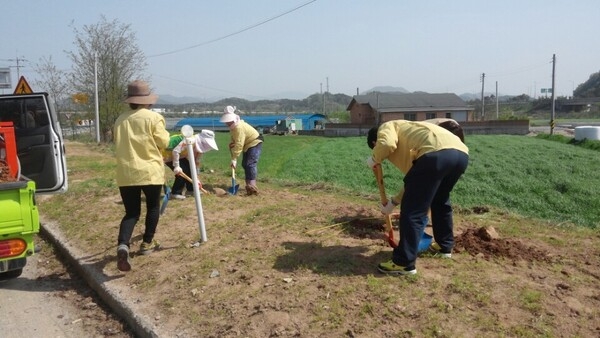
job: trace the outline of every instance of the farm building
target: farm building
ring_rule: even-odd
[[[436,118],[451,118],[459,122],[472,121],[474,116],[474,108],[468,106],[460,97],[455,94],[450,93],[434,94],[419,92],[421,93],[371,93],[364,95],[358,95],[354,96],[347,109],[350,113],[351,124],[364,125],[377,125],[387,121],[399,119],[418,121]]]
[[[261,132],[267,128],[274,131],[303,130],[307,130],[322,129],[327,119],[325,115],[319,114],[299,114],[295,115],[255,115],[251,116],[245,115],[240,115],[240,118],[254,127]],[[212,117],[188,118],[181,119],[175,124],[174,129],[178,130],[184,125],[189,125],[196,129],[227,130],[227,126],[219,121],[220,115]]]

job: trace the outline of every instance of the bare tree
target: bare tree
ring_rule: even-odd
[[[74,29],[76,50],[66,52],[74,64],[70,80],[75,91],[87,94],[90,98],[94,98],[95,88],[95,70],[97,61],[99,114],[100,120],[100,129],[103,141],[112,141],[111,131],[116,118],[126,107],[123,102],[128,82],[134,79],[142,79],[142,73],[147,65],[145,57],[137,45],[135,34],[131,30],[130,25],[121,23],[116,19],[110,22],[103,16],[97,24],[83,26],[82,30]]]
[[[69,90],[68,75],[66,71],[57,68],[52,60],[52,56],[47,57],[49,58],[43,57],[34,65],[34,69],[39,78],[35,82],[36,87],[40,87],[42,91],[47,91],[53,100],[54,100],[55,104],[54,110],[58,113],[62,112],[63,108],[66,107],[67,100],[69,96]]]

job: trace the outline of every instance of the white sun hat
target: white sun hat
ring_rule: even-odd
[[[204,153],[211,150],[219,150],[215,140],[215,135],[213,131],[209,130],[201,130],[201,132],[196,135],[196,150],[199,152]]]
[[[228,106],[224,109],[224,113],[221,117],[219,121],[223,123],[234,122],[236,121],[238,117],[236,113],[235,115],[236,107],[234,106]]]

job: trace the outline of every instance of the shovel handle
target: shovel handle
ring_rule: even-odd
[[[184,173],[182,172],[177,175],[179,175],[187,181],[193,184],[193,180],[188,176]],[[202,185],[199,179],[198,182],[198,187],[200,191],[206,194],[208,193],[202,186]]]
[[[373,169],[374,174],[376,179],[380,194],[381,204],[385,206],[388,202],[388,201],[383,180],[383,173],[381,164],[377,164]],[[391,215],[385,215],[385,234],[388,244],[393,248],[397,247],[398,243],[395,241],[391,218]]]
[[[388,201],[383,180],[383,173],[381,164],[377,164],[373,169],[374,174],[376,179],[379,190],[380,196],[380,198],[382,205],[386,205]]]

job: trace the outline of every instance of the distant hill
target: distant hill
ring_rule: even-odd
[[[209,99],[203,99],[195,97],[187,97],[189,96],[182,97],[178,97],[170,95],[160,95],[159,93],[159,97],[156,104],[159,105],[178,105],[191,103],[206,102],[213,102],[221,98]]]
[[[343,94],[332,94],[327,92],[323,94],[314,94],[302,99],[286,99],[262,100],[252,101],[235,97],[225,98],[212,102],[203,102],[198,99],[190,101],[190,98],[181,98],[181,101],[186,103],[169,103],[169,97],[167,94],[164,101],[158,100],[154,106],[157,108],[164,108],[168,111],[180,112],[183,111],[193,112],[212,111],[222,111],[226,105],[231,105],[235,106],[240,110],[246,112],[262,112],[277,113],[298,112],[327,113],[345,111],[352,99],[350,96]],[[176,101],[171,98],[170,101]]]
[[[458,95],[460,98],[467,102],[474,101],[478,100],[481,101],[481,93],[465,93]],[[500,95],[499,93],[498,97],[498,101],[501,102],[510,101],[515,97],[517,96],[513,95]],[[495,95],[495,93],[485,93],[487,103],[488,97],[491,97]]]
[[[458,96],[465,101],[470,101],[479,99],[480,101],[481,97],[481,94],[469,93],[465,93],[458,95]]]
[[[291,100],[298,100],[300,101],[308,99],[315,95],[320,96],[324,94],[317,94],[307,95],[306,93],[298,92],[280,92],[263,99],[253,100],[246,98],[227,98],[221,97],[203,98],[184,96],[186,97],[178,97],[170,95],[163,95],[159,94],[159,98],[156,105],[182,105],[198,103],[215,103],[226,100],[242,100],[246,102],[282,101]],[[408,93],[410,92],[401,87],[385,86],[376,86],[369,90],[361,92],[360,95],[372,92],[401,93]],[[349,97],[344,94],[337,94],[325,93],[326,95],[331,96],[343,95]]]
[[[362,95],[367,94],[372,92],[389,93],[409,93],[409,91],[402,87],[384,86],[376,86],[369,90],[364,91],[360,93]]]
[[[159,98],[157,102],[158,105],[181,105],[185,104],[206,102],[207,103],[214,103],[225,98],[221,96],[218,97],[202,98],[186,96],[182,97],[178,97],[171,95],[166,94],[161,96],[159,93]],[[263,99],[269,100],[292,99],[300,100],[308,96],[308,94],[300,92],[281,92],[269,96]],[[249,100],[249,98],[244,98]]]

